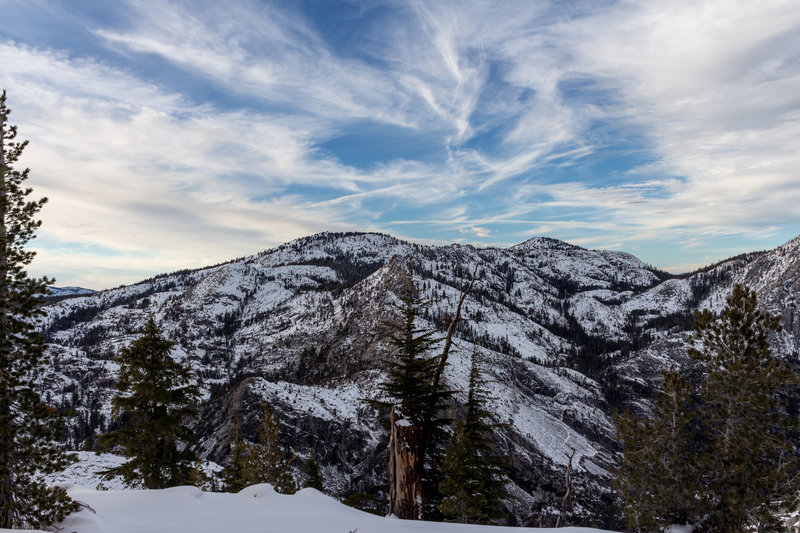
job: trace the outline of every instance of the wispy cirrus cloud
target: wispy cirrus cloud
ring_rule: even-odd
[[[770,1],[754,9],[749,3],[711,0],[703,2],[575,2],[400,2],[329,4],[312,9],[278,3],[244,2],[234,4],[165,2],[116,4],[116,16],[75,15],[71,32],[94,44],[81,47],[0,38],[1,83],[10,90],[15,118],[31,142],[26,161],[34,170],[36,188],[53,198],[46,210],[39,269],[52,273],[70,245],[114,257],[137,256],[137,272],[215,262],[323,229],[399,229],[413,239],[509,244],[535,234],[547,234],[587,245],[624,247],[663,267],[724,257],[734,236],[742,247],[770,247],[800,231],[797,140],[800,128],[800,18],[792,2]],[[120,271],[111,269],[109,275],[69,280],[91,286],[118,284]],[[713,242],[701,260],[696,251],[700,242]],[[684,252],[664,255],[667,246]]]

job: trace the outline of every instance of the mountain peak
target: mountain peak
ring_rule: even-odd
[[[525,241],[525,242],[512,246],[512,248],[535,249],[557,249],[561,250],[572,249],[580,249],[580,247],[566,242],[564,241],[548,237],[535,237]]]

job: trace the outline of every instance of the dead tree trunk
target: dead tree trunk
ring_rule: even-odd
[[[475,282],[478,269],[481,263],[476,263],[473,270],[470,280],[468,284],[462,279],[460,287],[460,293],[455,312],[450,321],[446,332],[444,345],[432,381],[434,390],[438,389],[440,382],[442,373],[446,365],[452,343],[452,338],[454,334],[457,324],[461,317],[461,310],[465,299],[472,289]]]
[[[575,454],[575,450],[571,448],[571,452],[568,456],[568,464],[565,473],[565,492],[562,498],[560,510],[556,522],[555,527],[557,528],[561,527],[567,512],[570,506],[570,502],[572,495],[572,462]]]
[[[390,514],[402,519],[422,520],[423,515],[420,458],[418,453],[419,447],[419,428],[402,415],[399,407],[395,406],[391,412],[391,429],[389,447]]]
[[[481,263],[476,263],[473,270],[469,284],[462,278],[460,286],[460,293],[455,311],[448,324],[442,350],[431,381],[431,390],[435,392],[438,391],[441,385],[441,376],[446,366],[450,350],[452,346],[455,329],[461,317],[462,306],[467,296],[470,292],[475,282],[478,269]],[[423,415],[422,427],[423,431],[420,440],[419,452],[421,460],[424,462],[426,455],[429,435],[428,430],[433,419],[436,414],[436,399],[432,396],[430,405],[427,406]]]

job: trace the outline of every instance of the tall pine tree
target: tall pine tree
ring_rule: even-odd
[[[389,400],[375,403],[386,412],[393,407],[403,415],[400,415],[414,425],[422,423],[428,410],[439,408],[450,394],[444,390],[432,390],[431,382],[439,360],[430,353],[438,342],[435,330],[418,327],[418,322],[425,305],[409,273],[404,292],[400,297],[400,322],[385,322],[390,329],[389,343],[392,348],[392,357],[385,359],[384,363],[387,371],[387,379],[378,386]]]
[[[499,425],[492,422],[487,404],[491,397],[486,387],[487,383],[481,372],[478,349],[472,355],[465,418],[457,420],[451,440],[445,454],[442,466],[443,481],[439,484],[442,497],[439,509],[447,520],[465,523],[486,524],[505,517],[504,502],[509,496],[506,486],[506,461],[494,453],[495,446],[493,435]]]
[[[428,519],[436,516],[438,504],[440,451],[445,435],[443,428],[449,420],[440,416],[453,393],[434,380],[440,358],[430,353],[439,341],[434,330],[419,327],[418,322],[425,305],[420,296],[409,269],[399,307],[400,321],[385,323],[390,328],[389,341],[393,356],[384,360],[388,377],[379,387],[386,399],[372,403],[379,407],[384,416],[388,415],[392,436],[390,443],[390,512],[401,518],[421,519],[425,515]]]
[[[697,484],[697,473],[693,464],[693,421],[689,409],[690,403],[689,390],[685,380],[675,371],[663,371],[664,382],[656,400],[653,412],[649,418],[628,412],[616,415],[617,436],[624,447],[614,485],[621,500],[627,526],[635,531],[659,531],[672,524],[684,524],[698,521],[704,510]]]
[[[784,397],[789,388],[800,385],[800,375],[770,352],[769,337],[780,329],[779,317],[758,309],[756,295],[752,290],[736,284],[719,318],[707,310],[697,312],[689,355],[705,367],[706,377],[696,393],[689,395],[685,381],[674,373],[667,373],[652,419],[639,420],[629,415],[618,417],[619,435],[624,447],[616,484],[623,501],[629,526],[640,531],[658,530],[672,523],[691,523],[701,532],[781,531],[784,527],[775,519],[781,507],[791,508],[796,498],[795,481],[798,469],[798,454],[790,436],[799,429],[787,412]]]
[[[697,312],[692,346],[688,355],[705,365],[707,377],[701,389],[700,424],[701,436],[706,444],[698,459],[707,501],[707,515],[702,526],[709,531],[779,530],[774,518],[778,506],[788,504],[794,500],[796,492],[795,478],[798,466],[797,452],[789,435],[798,429],[797,422],[788,416],[782,394],[800,383],[800,375],[787,363],[773,356],[769,343],[770,336],[780,330],[780,317],[758,309],[756,292],[736,284],[720,316],[716,319],[709,310]]]
[[[279,422],[273,411],[267,403],[263,403],[259,417],[258,435],[259,443],[250,443],[241,439],[237,426],[230,462],[224,474],[226,484],[224,489],[229,492],[237,492],[248,486],[263,483],[270,483],[278,493],[291,494],[297,491],[297,486],[281,447],[279,437]]]
[[[104,471],[107,476],[121,475],[128,483],[140,481],[146,488],[157,489],[190,483],[196,465],[196,458],[189,446],[194,440],[193,432],[185,425],[188,418],[194,416],[198,392],[190,369],[173,359],[170,354],[175,343],[164,338],[152,317],[147,322],[140,337],[119,353],[115,360],[120,366],[116,387],[121,393],[112,400],[112,414],[124,422],[123,427],[102,435],[99,440],[102,447],[121,446],[129,460],[122,465]]]
[[[43,404],[35,389],[34,380],[45,362],[43,340],[37,329],[37,320],[42,314],[43,297],[51,280],[29,278],[25,269],[35,256],[34,252],[25,248],[41,224],[35,217],[47,199],[29,200],[32,189],[23,186],[30,170],[20,171],[13,169],[28,141],[16,142],[17,128],[8,124],[9,110],[6,105],[6,91],[0,93],[0,528],[43,528],[63,518],[71,510],[70,501],[64,489],[46,486],[40,474],[52,473],[66,466],[70,460],[53,443],[60,433],[61,423],[54,410]]]

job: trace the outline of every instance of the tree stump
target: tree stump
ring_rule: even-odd
[[[391,414],[391,429],[389,447],[390,514],[402,519],[423,520],[423,509],[421,479],[421,471],[419,461],[419,428],[409,420],[404,417],[398,406],[393,406]]]

